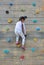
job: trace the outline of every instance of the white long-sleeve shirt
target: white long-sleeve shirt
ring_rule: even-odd
[[[15,28],[15,32],[18,31],[18,32],[22,32],[22,25],[23,23],[24,30],[24,34],[26,34],[26,29],[25,24],[20,21],[19,20],[16,24]]]

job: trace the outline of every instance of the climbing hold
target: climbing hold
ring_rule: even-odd
[[[34,23],[37,23],[37,20],[35,19],[31,21]]]
[[[37,8],[35,12],[37,13],[35,14],[37,14],[41,13],[40,12],[39,8],[38,10]]]
[[[36,27],[36,31],[40,31],[40,27]]]
[[[34,2],[32,2],[32,6],[36,6],[36,3]]]
[[[7,26],[5,30],[8,31],[9,31],[9,28]]]
[[[35,43],[36,42],[39,40],[36,38],[33,39]]]
[[[7,48],[6,50],[3,50],[4,53],[7,54],[10,52]]]
[[[25,9],[21,9],[21,12],[25,12],[26,10]]]
[[[12,23],[13,21],[10,17],[8,20],[8,23]]]
[[[25,19],[27,19],[27,16],[24,16]]]
[[[6,39],[6,40],[9,44],[12,40],[10,37]]]
[[[41,10],[44,11],[44,6],[43,7],[42,5]]]
[[[36,49],[35,48],[31,48],[32,52],[35,52]]]
[[[13,5],[12,1],[11,3],[9,3],[10,6],[14,6]]]
[[[6,32],[3,28],[2,31],[2,32]]]
[[[18,48],[21,47],[21,44],[18,44],[17,46]]]
[[[6,14],[9,14],[9,12],[10,11],[6,10]]]
[[[3,31],[4,33],[9,31],[9,27],[5,27],[5,29],[2,29],[2,33]]]
[[[24,55],[20,56],[20,59],[23,60],[24,60]]]
[[[40,51],[42,52],[43,53],[44,53],[44,49]]]

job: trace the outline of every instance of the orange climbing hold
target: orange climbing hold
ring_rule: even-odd
[[[43,53],[44,53],[44,49],[40,51],[42,52]]]
[[[42,6],[41,10],[44,11],[44,6]]]

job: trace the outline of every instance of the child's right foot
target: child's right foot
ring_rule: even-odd
[[[25,46],[22,46],[22,49],[25,50]]]

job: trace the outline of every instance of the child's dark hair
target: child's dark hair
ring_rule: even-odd
[[[21,16],[19,19],[20,22],[22,19],[25,20],[25,17]]]
[[[20,22],[23,18],[23,20],[27,19],[27,16],[22,16],[19,18],[19,20]]]

